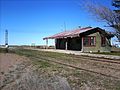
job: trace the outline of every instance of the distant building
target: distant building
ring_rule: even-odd
[[[104,30],[98,27],[94,28],[90,27],[85,27],[87,28],[81,28],[71,31],[66,31],[56,34],[52,36],[43,38],[45,40],[51,39],[55,39],[55,45],[56,49],[71,50],[75,50],[83,52],[110,52],[111,50],[111,37],[113,37],[113,35],[109,34]]]

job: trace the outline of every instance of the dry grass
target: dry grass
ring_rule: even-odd
[[[23,73],[19,74],[21,73],[18,74],[20,78],[16,79],[14,79],[14,83],[12,82],[6,85],[3,89],[4,90],[21,90],[22,87],[22,90],[62,90],[70,90],[70,87],[71,87],[72,90],[120,90],[120,79],[117,79],[113,77],[107,77],[103,75],[93,73],[82,70],[77,69],[73,68],[67,66],[52,62],[48,61],[48,59],[51,59],[56,61],[60,61],[66,63],[73,64],[77,65],[81,63],[82,67],[86,67],[89,66],[89,68],[85,68],[89,70],[89,69],[94,70],[94,68],[92,68],[92,66],[96,68],[100,69],[100,68],[107,71],[109,69],[115,71],[114,73],[118,74],[118,76],[120,71],[118,66],[116,65],[115,65],[107,63],[107,64],[95,62],[94,61],[84,60],[80,57],[76,57],[75,55],[70,55],[57,53],[49,52],[36,51],[32,50],[28,50],[18,49],[20,50],[16,50],[10,51],[10,52],[18,54],[22,56],[24,56],[23,55],[27,57],[31,60],[30,62],[30,66],[32,66],[27,69],[28,72],[26,74],[26,69],[23,69],[17,68],[16,72],[20,71]],[[24,66],[25,64],[26,63],[22,64]],[[33,58],[36,57],[38,58]],[[88,65],[83,65],[86,64]],[[21,71],[22,70],[23,70],[23,72]],[[70,86],[69,85],[70,83]]]
[[[57,76],[52,76],[46,77],[48,76],[42,76],[41,74],[41,76],[36,73],[26,72],[28,73],[23,74],[21,78],[20,79],[16,79],[12,84],[5,87],[4,90],[71,90],[69,85],[65,78]]]

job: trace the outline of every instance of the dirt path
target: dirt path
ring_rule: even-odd
[[[11,83],[15,81],[16,78],[20,77],[20,74],[22,73],[19,73],[19,70],[21,72],[22,70],[24,67],[23,68],[18,66],[23,65],[25,65],[23,63],[27,61],[28,63],[29,59],[28,58],[14,54],[6,53],[0,53],[0,90],[3,86],[4,87]]]
[[[71,89],[67,81],[64,77],[58,76],[49,76],[48,78],[48,75],[44,75],[44,74],[42,75],[38,73],[40,72],[34,72],[35,66],[34,68],[29,59],[27,57],[21,56],[14,54],[10,54],[0,53],[0,90],[71,90]]]
[[[1,71],[0,75],[1,73],[5,73],[8,72],[9,69],[15,65],[18,64],[22,63],[23,61],[27,60],[27,58],[20,56],[19,56],[15,54],[7,54],[9,53],[6,54],[0,53],[0,73]]]

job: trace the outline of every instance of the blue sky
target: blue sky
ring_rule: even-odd
[[[105,23],[96,21],[96,20],[92,18],[90,14],[82,9],[79,5],[79,2],[82,0],[0,0],[0,44],[4,44],[5,39],[4,38],[5,30],[7,29],[9,33],[9,44],[14,45],[31,45],[31,43],[35,43],[37,45],[45,45],[45,41],[43,39],[44,37],[52,35],[59,32],[64,31],[64,21],[66,24],[66,29],[69,30],[78,28],[78,26],[84,27],[88,26],[106,28],[104,27]],[[111,6],[111,0],[99,0],[99,2],[109,7]],[[53,40],[49,40],[49,45],[54,44],[53,42],[55,42]]]

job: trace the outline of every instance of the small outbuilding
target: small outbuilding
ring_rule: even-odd
[[[45,40],[51,39],[55,39],[55,47],[56,49],[71,50],[75,50],[83,52],[110,52],[111,50],[111,37],[113,37],[113,35],[108,33],[104,30],[98,27],[94,28],[90,27],[85,27],[87,28],[81,28],[74,30],[70,31],[66,31],[56,34],[52,36],[43,38]]]

